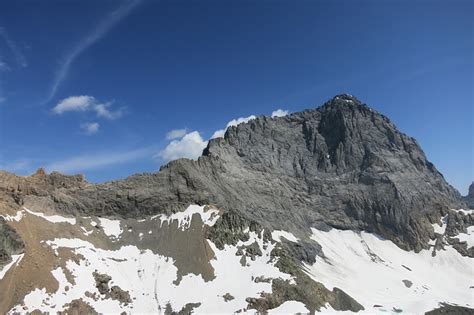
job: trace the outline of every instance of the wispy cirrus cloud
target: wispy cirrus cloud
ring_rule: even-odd
[[[2,60],[2,56],[0,56],[0,72],[6,72],[10,70],[10,69],[8,65],[5,61]]]
[[[87,49],[103,37],[117,24],[131,12],[137,5],[141,3],[141,0],[128,0],[104,17],[90,34],[78,42],[76,46],[67,54],[61,63],[54,79],[48,98],[46,102],[51,101],[57,93],[58,89],[62,83],[67,77],[71,67],[75,60]]]
[[[24,55],[21,50],[11,38],[7,31],[5,27],[0,27],[0,42],[3,38],[3,40],[13,56],[15,60],[18,67],[23,68],[27,68],[28,64]],[[0,55],[0,103],[4,103],[7,99],[4,95],[3,86],[3,73],[12,71],[13,66],[4,60],[4,56]]]
[[[76,156],[59,161],[53,162],[45,166],[45,168],[48,172],[55,171],[66,173],[74,173],[103,168],[143,159],[150,159],[150,155],[153,154],[154,148],[151,147],[122,151],[111,151],[100,153],[94,153]]]
[[[11,172],[19,173],[20,174],[25,175],[31,172],[32,168],[32,162],[30,159],[24,158],[19,158],[21,159],[17,159],[10,161],[1,161],[0,159],[0,170],[5,170]]]
[[[0,37],[3,38],[3,39],[15,58],[15,59],[17,63],[20,67],[24,68],[28,66],[28,63],[24,55],[21,50],[16,44],[10,37],[7,31],[4,27],[0,27]]]
[[[5,72],[9,71],[9,67],[8,66],[6,63],[2,61],[1,56],[0,57],[0,104],[6,101],[6,97],[4,95],[3,88],[2,73]]]

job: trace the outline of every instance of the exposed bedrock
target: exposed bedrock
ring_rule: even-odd
[[[467,205],[470,209],[474,209],[474,183],[473,181],[469,187],[468,193],[464,198],[465,201]]]
[[[20,237],[13,228],[9,226],[3,217],[0,217],[0,268],[7,264],[11,262],[12,258],[11,255],[17,255],[23,253],[24,249],[24,244]]]

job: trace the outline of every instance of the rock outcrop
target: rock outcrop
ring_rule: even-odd
[[[4,218],[0,217],[0,268],[7,264],[11,262],[12,258],[12,255],[21,254],[24,250],[24,244],[20,237],[13,228],[10,227],[6,222]]]
[[[468,193],[464,198],[464,199],[466,203],[470,209],[474,209],[474,181],[469,187]]]

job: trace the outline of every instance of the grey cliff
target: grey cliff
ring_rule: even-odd
[[[467,205],[470,209],[474,209],[474,181],[469,187],[468,193],[464,198],[465,201]]]

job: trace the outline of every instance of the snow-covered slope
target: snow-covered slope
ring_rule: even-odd
[[[424,250],[418,253],[402,250],[390,241],[382,239],[376,235],[364,232],[358,233],[351,231],[332,230],[325,232],[314,229],[312,238],[322,246],[324,256],[317,259],[315,264],[306,266],[309,273],[313,279],[322,283],[329,288],[338,287],[353,297],[366,308],[367,312],[379,312],[383,311],[402,312],[413,314],[419,314],[437,307],[442,302],[471,307],[474,306],[474,266],[472,258],[461,256],[456,250],[448,245],[444,250],[436,251],[435,257],[432,250]]]
[[[221,218],[221,211],[210,207],[191,205],[185,211],[169,215],[161,215],[138,219],[127,219],[88,217],[66,217],[40,209],[25,209],[2,215],[20,234],[26,243],[26,253],[14,256],[12,261],[0,270],[0,306],[11,313],[78,311],[84,313],[166,313],[177,311],[207,314],[256,313],[257,309],[252,307],[252,302],[265,300],[269,314],[307,313],[314,307],[298,296],[287,293],[283,298],[278,283],[284,283],[293,288],[300,286],[298,273],[289,272],[279,260],[283,259],[277,250],[286,243],[298,244],[301,239],[286,231],[274,231],[269,235],[246,228],[242,232],[246,238],[219,247],[206,237],[206,229],[214,226]],[[304,264],[301,269],[312,280],[323,285],[330,292],[343,291],[364,307],[359,313],[422,313],[436,308],[444,303],[469,307],[474,306],[474,266],[472,258],[462,256],[449,245],[440,250],[404,251],[390,241],[369,233],[332,229],[325,231],[313,229],[310,238],[322,246],[314,264]],[[339,313],[329,302],[340,306],[327,294],[328,302],[322,303],[318,310],[323,313]],[[444,234],[446,222],[433,225],[437,233]],[[457,211],[465,216],[472,213]]]
[[[47,236],[39,234],[33,236],[26,251],[27,260],[34,261],[40,254],[34,248],[39,247],[52,254],[55,263],[34,267],[42,272],[48,273],[54,285],[37,283],[26,288],[19,288],[25,293],[9,311],[13,313],[38,310],[42,312],[63,312],[79,301],[100,313],[163,313],[167,310],[192,310],[199,313],[230,313],[247,310],[247,298],[252,297],[258,298],[261,293],[272,293],[272,279],[278,278],[292,282],[292,276],[279,270],[275,265],[277,258],[270,255],[276,244],[263,239],[263,235],[247,230],[248,240],[232,245],[226,245],[221,251],[208,239],[208,261],[203,261],[204,266],[209,262],[212,274],[204,279],[202,274],[180,272],[176,259],[159,253],[160,242],[163,237],[174,246],[184,246],[175,250],[190,255],[185,244],[170,237],[173,233],[188,234],[192,237],[200,237],[195,231],[214,224],[219,217],[218,210],[192,204],[183,212],[170,215],[153,216],[146,219],[125,221],[112,219],[87,217],[69,218],[57,215],[48,215],[23,208],[13,216],[5,215],[14,225],[20,233],[34,233],[39,229],[52,230]],[[16,286],[15,280],[26,270],[33,272],[28,264],[22,265],[22,255],[18,255],[0,271],[0,279],[7,275],[8,279],[0,284],[0,288],[9,282],[10,288]],[[236,253],[254,244],[256,253],[248,256]],[[99,277],[109,279],[100,289]],[[282,305],[281,311],[297,304]],[[155,240],[158,242],[157,246],[146,247]],[[305,309],[303,304],[298,309]],[[34,225],[36,229],[28,229]]]

